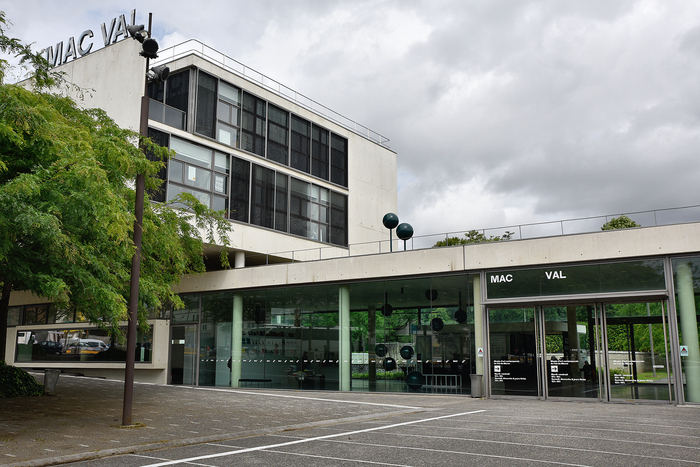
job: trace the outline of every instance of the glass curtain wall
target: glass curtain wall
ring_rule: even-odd
[[[339,367],[338,286],[318,286],[314,287],[285,288],[240,293],[242,305],[242,346],[240,387],[270,387],[292,389],[339,389]]]
[[[473,308],[471,304],[471,283],[467,274],[455,277],[409,279],[349,285],[352,359],[352,390],[385,391],[397,392],[408,391],[458,393],[469,393],[469,374],[475,371],[473,334],[474,330]]]

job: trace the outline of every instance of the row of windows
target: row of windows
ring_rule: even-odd
[[[151,198],[156,201],[171,201],[182,192],[192,193],[200,202],[215,210],[222,211],[230,219],[293,234],[319,241],[343,246],[347,245],[347,196],[243,159],[198,145],[151,128],[148,134],[154,141],[175,151],[178,156],[168,162],[167,174],[161,174],[162,178],[168,180],[165,192],[151,193]]]
[[[194,109],[195,120],[192,126],[194,132],[233,147],[238,148],[333,183],[347,187],[348,140],[245,91],[232,86],[205,72],[185,70],[171,75],[165,83],[149,84],[149,97],[188,114],[191,76],[195,80],[196,98]]]

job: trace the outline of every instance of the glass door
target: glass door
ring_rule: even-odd
[[[489,320],[490,364],[491,391],[492,395],[515,395],[544,397],[541,381],[541,361],[539,357],[541,353],[541,340],[537,338],[539,329],[538,315],[534,306],[529,308],[488,309]]]
[[[196,385],[197,347],[198,326],[193,324],[191,325],[173,325],[171,329],[170,375],[170,384],[179,385]]]
[[[562,306],[543,307],[544,322],[545,362],[547,397],[578,397],[602,399],[603,392],[599,376],[602,360],[600,350],[598,328],[598,314],[594,305],[570,305]]]
[[[668,358],[668,339],[666,314],[664,301],[652,303],[605,304],[605,317],[610,400],[649,400],[670,401],[673,397],[670,369]]]

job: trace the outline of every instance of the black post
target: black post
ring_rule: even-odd
[[[122,426],[132,425],[133,388],[135,365],[135,351],[137,335],[139,287],[143,216],[144,206],[145,178],[143,174],[137,174],[136,182],[134,236],[133,238],[135,250],[132,260],[129,305],[129,314],[127,336],[127,346],[125,372],[123,409]],[[148,117],[149,99],[147,95],[147,79],[145,79],[145,87],[141,102],[140,127],[140,134],[143,138],[148,136]],[[148,33],[150,38],[152,22],[152,14],[149,13]],[[149,70],[149,59],[146,57],[146,70]]]

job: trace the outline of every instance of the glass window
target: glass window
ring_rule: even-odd
[[[236,157],[232,157],[231,165],[232,167],[231,202],[231,219],[244,222],[248,222],[248,216],[250,189],[250,162],[244,160]]]
[[[193,144],[181,139],[173,137],[171,140],[171,144],[170,148],[176,152],[177,159],[188,163],[198,165],[207,168],[212,168],[212,160],[213,150]]]
[[[228,198],[219,196],[212,196],[212,210],[217,211],[222,211],[225,218],[229,218],[228,209]]]
[[[223,99],[231,103],[236,106],[240,106],[240,90],[226,83],[221,82],[219,88],[219,93],[220,99]]]
[[[234,147],[238,147],[239,141],[240,101],[240,90],[222,82],[219,85],[219,99],[217,115],[218,121],[217,140],[223,143]]]
[[[199,300],[200,296],[197,294],[185,294],[180,297],[184,304],[183,309],[176,309],[172,311],[172,319],[173,323],[194,322],[199,322]]]
[[[8,309],[7,322],[7,326],[17,326],[21,324],[21,307],[9,307]]]
[[[291,116],[291,160],[290,167],[303,171],[310,174],[311,129],[311,125],[308,121],[294,115]]]
[[[24,306],[24,324],[46,324],[48,315],[48,305],[34,305],[30,306]]]
[[[196,121],[196,126],[195,131],[200,134],[214,138],[215,119],[217,99],[217,79],[209,74],[199,71],[198,75],[197,98]]]
[[[186,71],[171,74],[165,82],[166,83],[165,104],[187,113],[189,102],[189,70],[184,70]]]
[[[25,330],[17,334],[16,361],[21,362],[35,361],[76,362],[124,362],[126,357],[126,328],[121,329],[121,335],[110,335],[108,331],[94,328],[87,329]],[[137,333],[136,354],[135,362],[150,362],[152,355],[153,334],[150,326],[146,332],[139,329]]]
[[[265,156],[265,135],[266,103],[267,102],[243,91],[242,108],[241,147],[240,148],[263,157]]]
[[[230,167],[230,160],[227,154],[220,153],[216,152],[215,155],[215,170],[221,172],[228,174]]]
[[[169,173],[169,180],[174,182],[183,183],[183,172],[185,165],[184,163],[175,160],[171,160],[169,165],[170,165],[168,173]]]
[[[171,184],[168,189],[168,202],[171,202],[175,197],[181,193],[190,193],[203,204],[208,207],[211,207],[211,194],[202,192],[197,190],[190,189],[177,185]]]
[[[252,206],[251,215],[251,223],[257,225],[270,228],[274,228],[274,206],[275,184],[275,172],[270,169],[264,168],[254,164],[253,167],[253,176],[254,184],[251,191],[251,202]]]
[[[288,146],[289,120],[287,112],[270,104],[269,108],[268,131],[268,159],[272,160],[279,163],[288,165]]]
[[[211,172],[194,166],[186,165],[185,170],[185,184],[189,185],[206,190],[211,189]]]
[[[331,192],[331,207],[330,230],[330,242],[337,245],[345,246],[348,244],[347,231],[347,197],[339,193]]]
[[[319,127],[314,124],[312,127],[313,142],[312,143],[312,161],[311,174],[325,180],[329,179],[329,131]]]
[[[148,130],[148,137],[156,144],[162,147],[169,147],[170,135],[162,131],[150,128]],[[164,182],[159,189],[149,189],[148,192],[150,199],[154,201],[161,202],[165,201],[165,191],[166,187]],[[166,180],[167,172],[169,161],[166,160],[163,167],[158,171],[157,178],[164,181]],[[159,160],[150,151],[146,155],[149,160]]]
[[[288,178],[285,174],[276,173],[276,186],[275,209],[275,229],[281,231],[287,232],[288,202]]]
[[[347,187],[348,182],[347,177],[347,163],[348,153],[347,148],[348,143],[346,139],[332,133],[331,138],[331,182]]]

